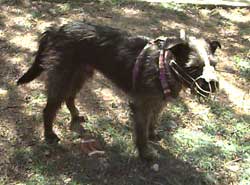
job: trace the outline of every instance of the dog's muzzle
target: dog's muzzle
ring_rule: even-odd
[[[209,65],[205,65],[205,67],[203,67],[202,75],[201,75],[196,78],[194,78],[189,74],[173,60],[171,60],[170,63],[171,68],[175,73],[178,76],[185,82],[187,83],[192,90],[192,92],[195,92],[201,96],[206,97],[208,97],[218,91],[219,87],[219,82],[218,77],[215,70],[213,66]]]
[[[207,97],[214,93],[218,91],[219,87],[219,82],[218,77],[215,70],[213,66],[207,65],[209,66],[205,66],[203,69],[202,75],[198,77],[194,80],[193,89],[200,95],[204,97]]]

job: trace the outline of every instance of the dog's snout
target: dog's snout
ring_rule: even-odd
[[[217,81],[218,83],[218,77],[215,70],[213,66],[206,66],[203,68],[203,72],[201,78],[202,78],[208,83],[213,82],[211,81],[215,82]]]
[[[219,87],[219,81],[217,80],[210,80],[208,83],[207,80],[204,78],[200,77],[200,78],[196,80],[196,92],[201,95],[207,97],[212,93],[214,93],[218,91]]]

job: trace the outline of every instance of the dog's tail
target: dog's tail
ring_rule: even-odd
[[[49,30],[48,30],[43,33],[39,42],[39,48],[36,55],[34,63],[32,65],[24,75],[19,79],[18,78],[17,85],[19,85],[24,84],[29,82],[33,80],[39,76],[44,70],[44,69],[42,66],[42,56],[47,44],[49,39],[52,35],[53,34],[53,30],[51,29]]]

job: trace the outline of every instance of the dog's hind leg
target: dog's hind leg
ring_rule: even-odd
[[[43,112],[44,124],[44,131],[45,141],[50,144],[55,143],[56,143],[60,140],[54,132],[53,129],[53,122],[56,116],[56,114],[61,105],[62,101],[58,99],[52,99],[49,97],[48,96],[47,103],[46,107],[45,107]]]
[[[79,113],[79,111],[75,104],[75,98],[77,94],[80,90],[86,81],[88,79],[92,77],[93,75],[93,69],[85,65],[82,65],[80,69],[79,67],[74,73],[71,80],[71,85],[69,93],[65,101],[68,109],[69,109],[71,115],[71,119],[70,128],[71,130],[76,132],[82,135],[84,130],[80,123],[85,121],[85,120],[84,116],[80,116]]]
[[[71,122],[84,122],[85,120],[86,119],[82,116],[79,116],[79,111],[77,107],[75,105],[75,96],[72,96],[66,99],[66,105],[70,112],[71,116]]]
[[[75,96],[72,96],[68,98],[67,97],[66,102],[67,107],[69,110],[71,115],[70,130],[71,130],[80,134],[81,135],[83,134],[84,130],[84,129],[81,125],[80,123],[85,121],[85,120],[84,116],[79,116],[79,111],[75,105]]]
[[[47,88],[47,102],[46,107],[45,107],[43,112],[44,124],[44,131],[45,141],[50,144],[58,142],[60,140],[54,132],[53,129],[53,121],[55,120],[56,114],[61,105],[65,100],[69,92],[70,82],[70,77],[72,73],[71,71],[67,70],[62,71],[60,68],[56,68],[52,70],[51,69],[48,73]]]

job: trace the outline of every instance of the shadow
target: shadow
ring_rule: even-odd
[[[0,90],[4,92],[0,94],[0,156],[1,165],[0,170],[0,176],[3,177],[8,174],[8,170],[12,154],[13,148],[25,148],[33,145],[40,140],[38,132],[40,117],[39,115],[32,115],[30,116],[25,113],[24,108],[28,105],[28,101],[23,93],[26,91],[33,92],[27,88],[23,91],[22,91],[15,86],[15,82],[20,73],[20,69],[17,63],[12,61],[11,58],[21,54],[23,58],[27,58],[26,54],[30,56],[30,51],[10,44],[7,40],[1,38],[0,43],[0,50],[1,48],[0,57]]]
[[[121,151],[119,146],[112,146],[106,145],[104,149],[108,152],[102,156],[96,157],[98,156],[88,157],[83,155],[79,150],[79,145],[69,144],[63,144],[59,146],[49,146],[39,143],[38,143],[30,150],[16,152],[12,159],[12,165],[14,165],[16,170],[9,169],[9,172],[21,182],[26,182],[27,176],[27,171],[32,169],[44,178],[43,180],[39,181],[40,176],[32,182],[37,183],[48,183],[52,181],[56,183],[62,183],[64,182],[56,177],[64,175],[72,182],[82,184],[90,183],[93,184],[142,184],[154,185],[163,184],[197,184],[195,185],[204,184],[209,184],[209,179],[207,179],[203,173],[198,171],[189,164],[182,161],[175,157],[168,151],[164,150],[163,156],[158,162],[160,168],[158,172],[154,172],[151,168],[152,163],[143,163],[134,156],[120,155],[124,151]]]

